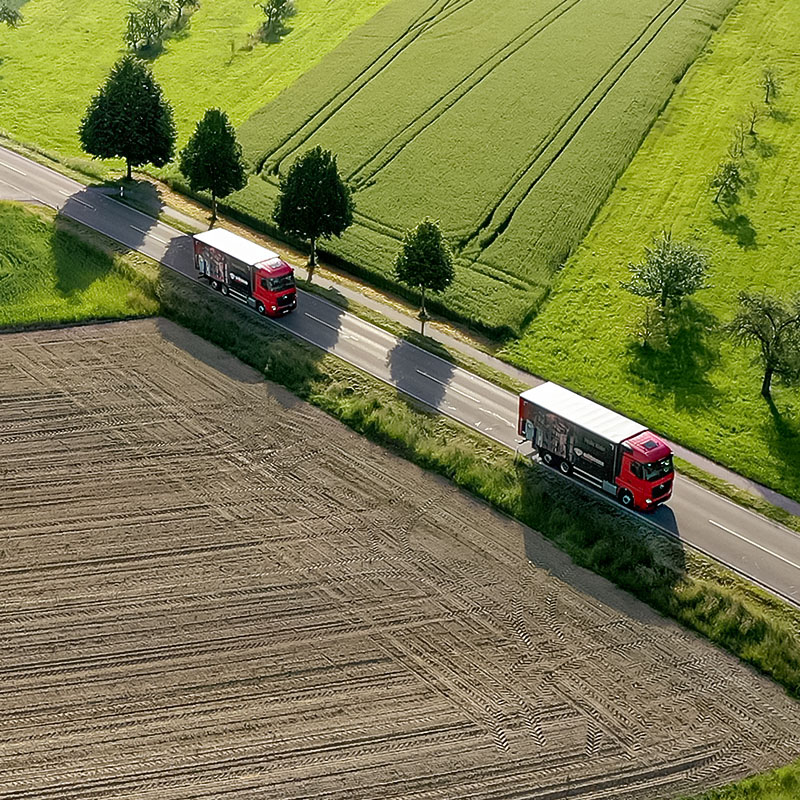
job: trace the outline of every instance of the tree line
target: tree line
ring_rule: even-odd
[[[149,163],[161,168],[174,159],[177,134],[172,108],[147,65],[132,55],[126,55],[113,66],[107,79],[90,101],[79,127],[79,139],[83,150],[96,158],[120,158],[126,160],[126,180],[132,179],[132,169]],[[355,206],[352,190],[339,174],[335,154],[316,146],[300,156],[280,180],[280,189],[272,217],[281,231],[307,241],[309,245],[308,282],[312,280],[317,261],[318,240],[341,236],[353,221]],[[194,192],[208,192],[211,197],[211,226],[217,221],[217,200],[243,188],[248,181],[248,172],[235,131],[226,113],[214,107],[206,111],[187,143],[178,155],[178,166]],[[427,218],[405,234],[395,262],[395,273],[398,280],[419,292],[421,303],[419,315],[422,333],[428,317],[425,306],[426,292],[443,292],[454,280],[453,256],[437,222]]]

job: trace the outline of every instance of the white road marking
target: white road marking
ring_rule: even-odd
[[[461,390],[457,389],[449,384],[422,371],[417,368],[416,372],[421,375],[443,386],[450,391],[455,392],[478,404],[481,402],[479,399]]]
[[[90,209],[94,210],[93,206],[77,197],[73,197],[72,199],[73,199],[77,202],[89,208]]]
[[[20,192],[24,192],[24,190],[4,180],[0,179],[0,183],[2,183],[10,187],[15,190]]]
[[[39,198],[35,196],[31,195],[32,199],[38,203],[44,206],[50,207],[54,207],[52,204]]]
[[[166,240],[156,235],[151,233],[152,234],[147,234],[149,237],[164,244],[168,244],[170,243]]]
[[[71,196],[72,193],[68,191],[61,189],[56,190],[62,195],[67,197]]]
[[[794,562],[778,554],[759,544],[713,520],[708,519],[708,522],[713,525],[742,540],[753,546],[774,557],[797,569],[800,569],[800,564]]]
[[[305,316],[310,318],[327,327],[338,332],[339,329],[335,326],[315,316],[308,313],[309,312],[304,312]]]
[[[0,162],[3,166],[21,175],[25,176],[28,174],[6,163],[2,162]]]
[[[487,409],[481,409],[484,413],[489,414],[502,421],[505,423],[512,424],[512,427],[514,427],[512,423],[509,422],[508,418],[491,411]]]
[[[129,227],[130,227],[136,231],[145,235],[149,235],[147,231],[137,227],[133,225],[129,225]]]

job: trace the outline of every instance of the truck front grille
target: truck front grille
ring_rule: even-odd
[[[288,294],[277,298],[276,305],[279,307],[284,307],[292,304],[294,298],[294,294]]]
[[[657,486],[653,488],[652,494],[653,498],[661,497],[669,493],[672,485],[672,481],[671,480]]]

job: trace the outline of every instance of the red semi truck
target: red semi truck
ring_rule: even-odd
[[[573,475],[614,496],[625,506],[644,511],[653,509],[671,496],[674,478],[671,450],[662,440],[640,424],[553,383],[545,383],[519,394],[518,434],[531,441],[543,462],[561,471],[564,475]]]
[[[206,278],[212,287],[253,307],[261,314],[276,317],[291,312],[296,306],[296,290],[293,269],[275,253],[259,245],[222,228],[215,228],[194,236],[194,262],[200,276]]]

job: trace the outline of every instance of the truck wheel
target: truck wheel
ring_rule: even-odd
[[[219,288],[219,283],[215,280],[210,280],[210,285],[213,290],[218,290]]]
[[[618,498],[620,503],[624,506],[628,508],[634,508],[634,497],[632,493],[628,489],[624,489],[619,493]]]
[[[559,465],[559,468],[562,474],[567,475],[571,475],[572,469],[571,465],[567,460],[562,460]]]
[[[540,452],[540,456],[543,462],[544,463],[549,466],[553,466],[553,455],[547,451],[541,450]]]
[[[221,292],[224,296],[228,296],[229,292],[228,286],[226,284],[222,284],[221,287]]]
[[[264,303],[260,301],[258,301],[256,305],[256,308],[257,312],[261,315],[265,315],[266,311],[266,309]]]

